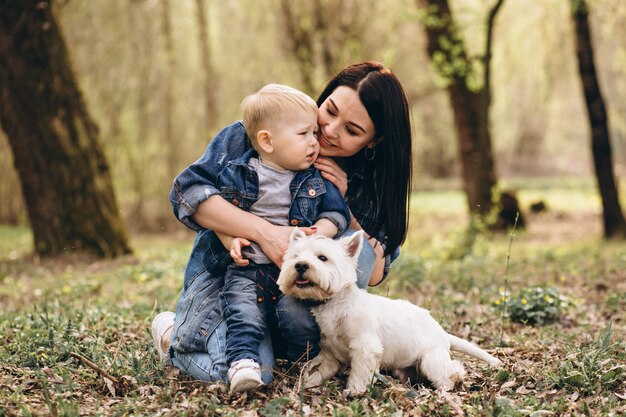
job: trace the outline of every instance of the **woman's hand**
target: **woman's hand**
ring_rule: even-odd
[[[268,226],[264,228],[262,235],[258,237],[256,243],[259,244],[263,252],[273,263],[279,267],[281,267],[284,254],[288,248],[289,240],[293,227],[279,226],[268,224]],[[307,236],[315,233],[317,229],[313,227],[299,227]]]
[[[341,168],[338,165],[333,159],[326,157],[318,157],[314,164],[315,168],[321,171],[323,177],[335,185],[344,198],[348,187],[348,180],[346,172]]]

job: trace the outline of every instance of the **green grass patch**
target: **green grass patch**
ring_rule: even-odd
[[[626,242],[603,242],[600,237],[599,219],[589,203],[579,210],[571,204],[562,203],[563,211],[530,216],[527,231],[517,231],[510,250],[511,235],[476,230],[468,232],[461,193],[442,190],[415,194],[409,238],[387,281],[372,291],[395,298],[405,298],[428,309],[446,330],[482,345],[504,361],[503,369],[496,370],[460,355],[469,372],[463,384],[444,397],[425,384],[405,385],[388,375],[376,378],[366,397],[345,398],[346,371],[316,391],[300,391],[297,370],[279,366],[275,383],[247,396],[230,396],[224,384],[205,384],[173,372],[159,362],[150,337],[149,324],[157,311],[173,310],[182,285],[182,274],[194,236],[134,236],[135,255],[107,261],[73,255],[55,259],[39,259],[30,255],[31,233],[25,228],[0,227],[0,362],[0,415],[243,415],[311,415],[344,416],[455,415],[460,410],[467,415],[616,415],[626,413],[625,351],[626,295]],[[534,288],[552,288],[573,303],[540,325],[512,322],[491,306],[503,291],[505,276],[509,294],[522,294]],[[545,194],[571,203],[594,188],[573,187]],[[545,295],[532,302],[544,308]],[[538,182],[533,192],[543,192]]]

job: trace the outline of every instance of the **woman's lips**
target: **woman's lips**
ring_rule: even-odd
[[[335,147],[337,146],[333,144],[328,141],[323,135],[319,135],[318,140],[318,141],[322,147]]]

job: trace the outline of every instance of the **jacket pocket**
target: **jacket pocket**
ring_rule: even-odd
[[[320,208],[325,193],[326,195],[326,187],[322,179],[318,178],[314,178],[309,180],[302,184],[296,194],[296,201],[302,218],[312,224],[315,222],[316,218],[320,213]]]

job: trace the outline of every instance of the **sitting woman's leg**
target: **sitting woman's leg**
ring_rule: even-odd
[[[287,350],[286,359],[293,362],[300,360],[306,361],[316,356],[319,352],[320,331],[315,319],[307,305],[301,301],[292,297],[282,295],[279,299],[276,306],[276,313],[281,334],[287,345]]]
[[[177,305],[175,322],[171,335],[170,357],[174,366],[189,374],[194,378],[205,381],[226,381],[228,368],[226,361],[226,326],[220,306],[219,297],[224,282],[223,277],[215,277],[204,271],[195,275],[186,289],[182,292]],[[271,369],[274,363],[271,341],[267,332],[259,348],[263,383],[269,383],[272,379]]]
[[[222,321],[211,335],[206,340],[206,351],[198,352],[177,352],[171,348],[171,356],[172,364],[182,371],[199,380],[210,382],[227,381],[227,375],[228,367],[226,361],[226,322]],[[267,330],[265,336],[259,347],[259,355],[261,363],[261,367],[262,379],[265,384],[269,384],[273,380],[272,372],[274,363],[274,359],[270,335]]]

